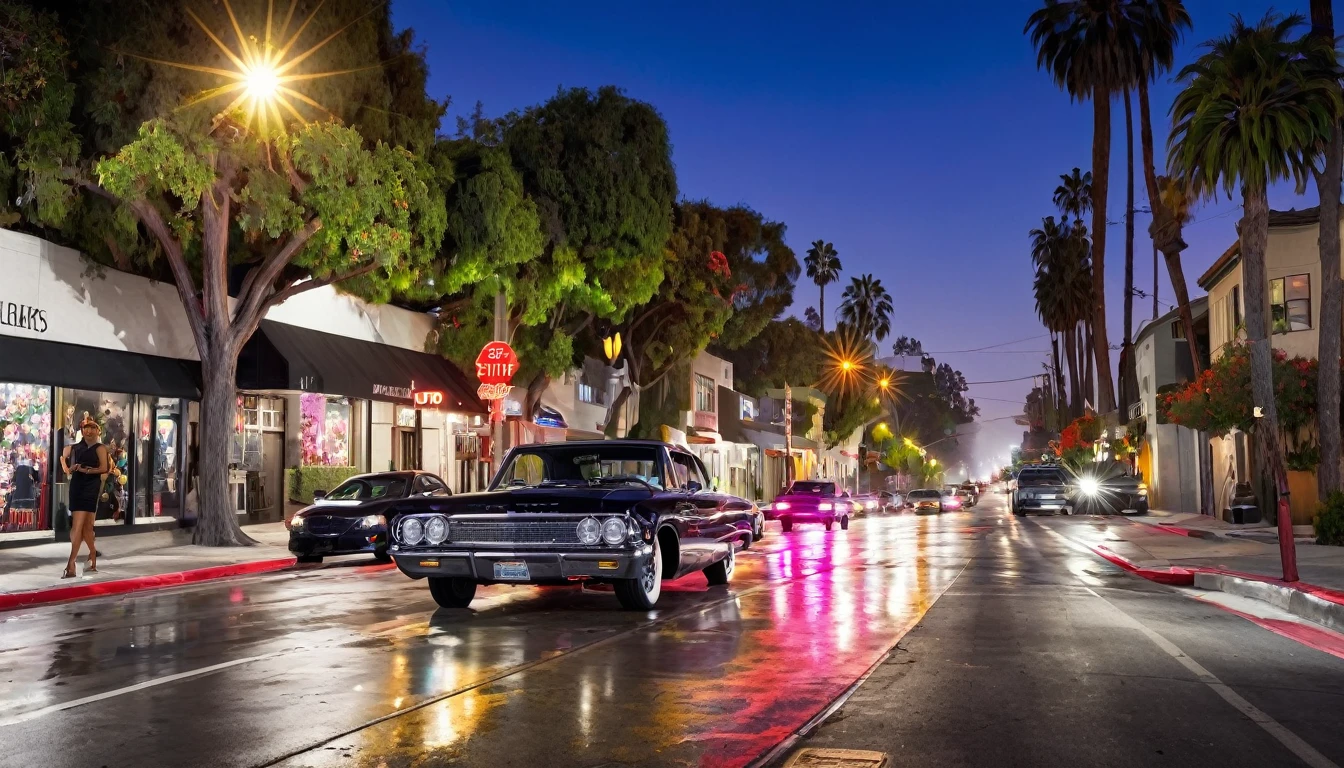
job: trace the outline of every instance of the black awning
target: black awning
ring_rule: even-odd
[[[239,360],[238,387],[245,389],[294,390],[407,404],[412,404],[412,391],[443,392],[443,403],[435,407],[443,410],[483,414],[488,412],[476,396],[469,380],[453,363],[441,357],[378,343],[355,339],[271,321],[263,321],[244,348]]]
[[[198,362],[59,342],[4,336],[0,336],[0,380],[18,383],[35,384],[96,391],[181,398],[195,400],[200,398],[200,366]]]

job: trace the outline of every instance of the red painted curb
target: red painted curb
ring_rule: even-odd
[[[1094,553],[1125,570],[1157,583],[1179,586],[1193,586],[1195,571],[1179,567],[1155,568],[1139,567],[1102,545],[1087,545]]]
[[[1223,569],[1211,568],[1200,568],[1203,572],[1219,574],[1236,578],[1270,584],[1291,589],[1311,595],[1332,603],[1344,605],[1344,592],[1302,582],[1286,582],[1278,578]]]
[[[1322,628],[1303,623],[1261,617],[1246,613],[1215,602],[1200,599],[1205,603],[1240,617],[1270,631],[1322,652],[1344,659],[1344,635]]]
[[[0,611],[96,597],[114,595],[232,577],[277,571],[295,565],[296,559],[292,557],[287,558],[217,566],[177,572],[65,586],[0,595]]]

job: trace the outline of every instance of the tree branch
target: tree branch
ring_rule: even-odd
[[[252,269],[247,276],[238,297],[240,304],[235,316],[247,322],[253,313],[264,310],[269,304],[265,304],[268,295],[272,294],[272,286],[294,256],[323,225],[318,217],[309,221],[300,231],[291,235],[284,245],[269,255],[260,266]]]
[[[310,290],[345,281],[371,272],[380,265],[374,261],[347,272],[325,278],[315,278],[295,283],[282,290],[276,292],[266,300],[262,308],[263,312],[271,307],[275,306],[297,295]]]
[[[209,339],[205,332],[204,319],[204,310],[179,242],[173,236],[167,224],[158,210],[145,199],[128,202],[129,207],[156,238],[164,250],[181,301],[200,355],[204,359],[210,352]],[[109,195],[114,201],[119,198]]]

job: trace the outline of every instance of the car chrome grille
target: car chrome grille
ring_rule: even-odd
[[[456,544],[578,544],[576,526],[578,521],[541,521],[519,522],[481,521],[465,521],[451,520],[449,526],[449,542]]]
[[[305,521],[307,530],[311,533],[318,535],[340,535],[348,531],[353,525],[355,520],[351,518],[320,515],[309,515]]]

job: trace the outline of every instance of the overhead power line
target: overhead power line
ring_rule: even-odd
[[[925,353],[928,355],[938,355],[966,353],[983,351],[1025,342],[1048,337],[1048,333],[1034,336],[1022,339],[985,346],[979,348]]]
[[[1027,376],[1016,378],[1002,380],[966,382],[968,386],[972,385],[991,384],[1004,383],[1031,380],[1042,376],[1046,374],[1036,374]]]

